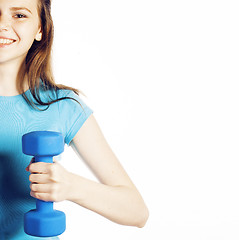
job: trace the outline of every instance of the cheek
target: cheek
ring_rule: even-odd
[[[23,23],[21,24],[16,24],[13,26],[14,30],[20,41],[23,41],[27,43],[31,43],[33,42],[35,37],[37,33],[37,28],[31,23]]]

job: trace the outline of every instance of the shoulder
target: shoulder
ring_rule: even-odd
[[[42,99],[50,101],[55,100],[62,98],[72,98],[76,99],[80,97],[73,91],[74,90],[60,88],[46,87],[45,86],[43,83],[43,81],[41,80],[39,88],[39,94]]]
[[[65,89],[58,89],[57,91],[59,96],[76,95],[77,95],[73,90]]]
[[[56,96],[59,100],[59,98],[70,97],[75,97],[79,96],[72,90],[64,89],[58,89],[56,93]]]
[[[83,110],[89,108],[88,106],[82,98],[72,90],[63,89],[59,89],[57,95],[57,99],[61,100],[58,102],[60,107],[68,107],[72,108],[72,110],[76,111]]]
[[[93,111],[74,91],[70,90],[59,90],[56,98],[60,100],[56,103],[58,104],[58,109],[60,120],[64,129],[65,136],[65,141],[68,145],[71,140],[72,140],[76,133],[77,133],[84,123],[93,112]]]
[[[77,103],[77,101],[80,103],[84,104],[84,103],[81,97],[72,90],[64,89],[59,89],[58,91],[57,89],[56,99],[60,99],[64,100],[59,102],[70,104],[73,103]],[[69,101],[63,101],[65,100],[71,100]]]
[[[80,117],[85,120],[87,118],[88,118],[91,113],[93,113],[93,111],[83,99],[72,90],[68,90],[63,89],[59,90],[58,90],[57,96],[58,102],[58,107],[60,115],[66,116],[70,117],[73,121],[79,118]]]

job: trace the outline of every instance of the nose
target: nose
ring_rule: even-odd
[[[5,18],[2,14],[0,17],[0,31],[9,29],[9,21],[7,17],[5,15]]]

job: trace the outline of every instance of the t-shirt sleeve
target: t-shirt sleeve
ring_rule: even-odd
[[[58,96],[58,98],[65,97],[70,97],[76,99],[78,102],[72,99],[64,99],[59,101],[59,111],[60,121],[64,138],[65,143],[69,146],[70,143],[76,134],[83,125],[88,118],[93,112],[91,108],[88,106],[86,104],[80,97],[71,90],[63,90],[61,96]]]

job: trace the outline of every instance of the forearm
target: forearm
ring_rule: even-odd
[[[143,200],[137,190],[133,188],[124,186],[110,186],[95,182],[84,178],[75,174],[70,173],[70,177],[71,183],[68,194],[67,200],[74,202],[107,218],[110,220],[123,225],[128,225],[140,227],[144,226],[147,220],[148,216],[148,211],[145,205]]]

